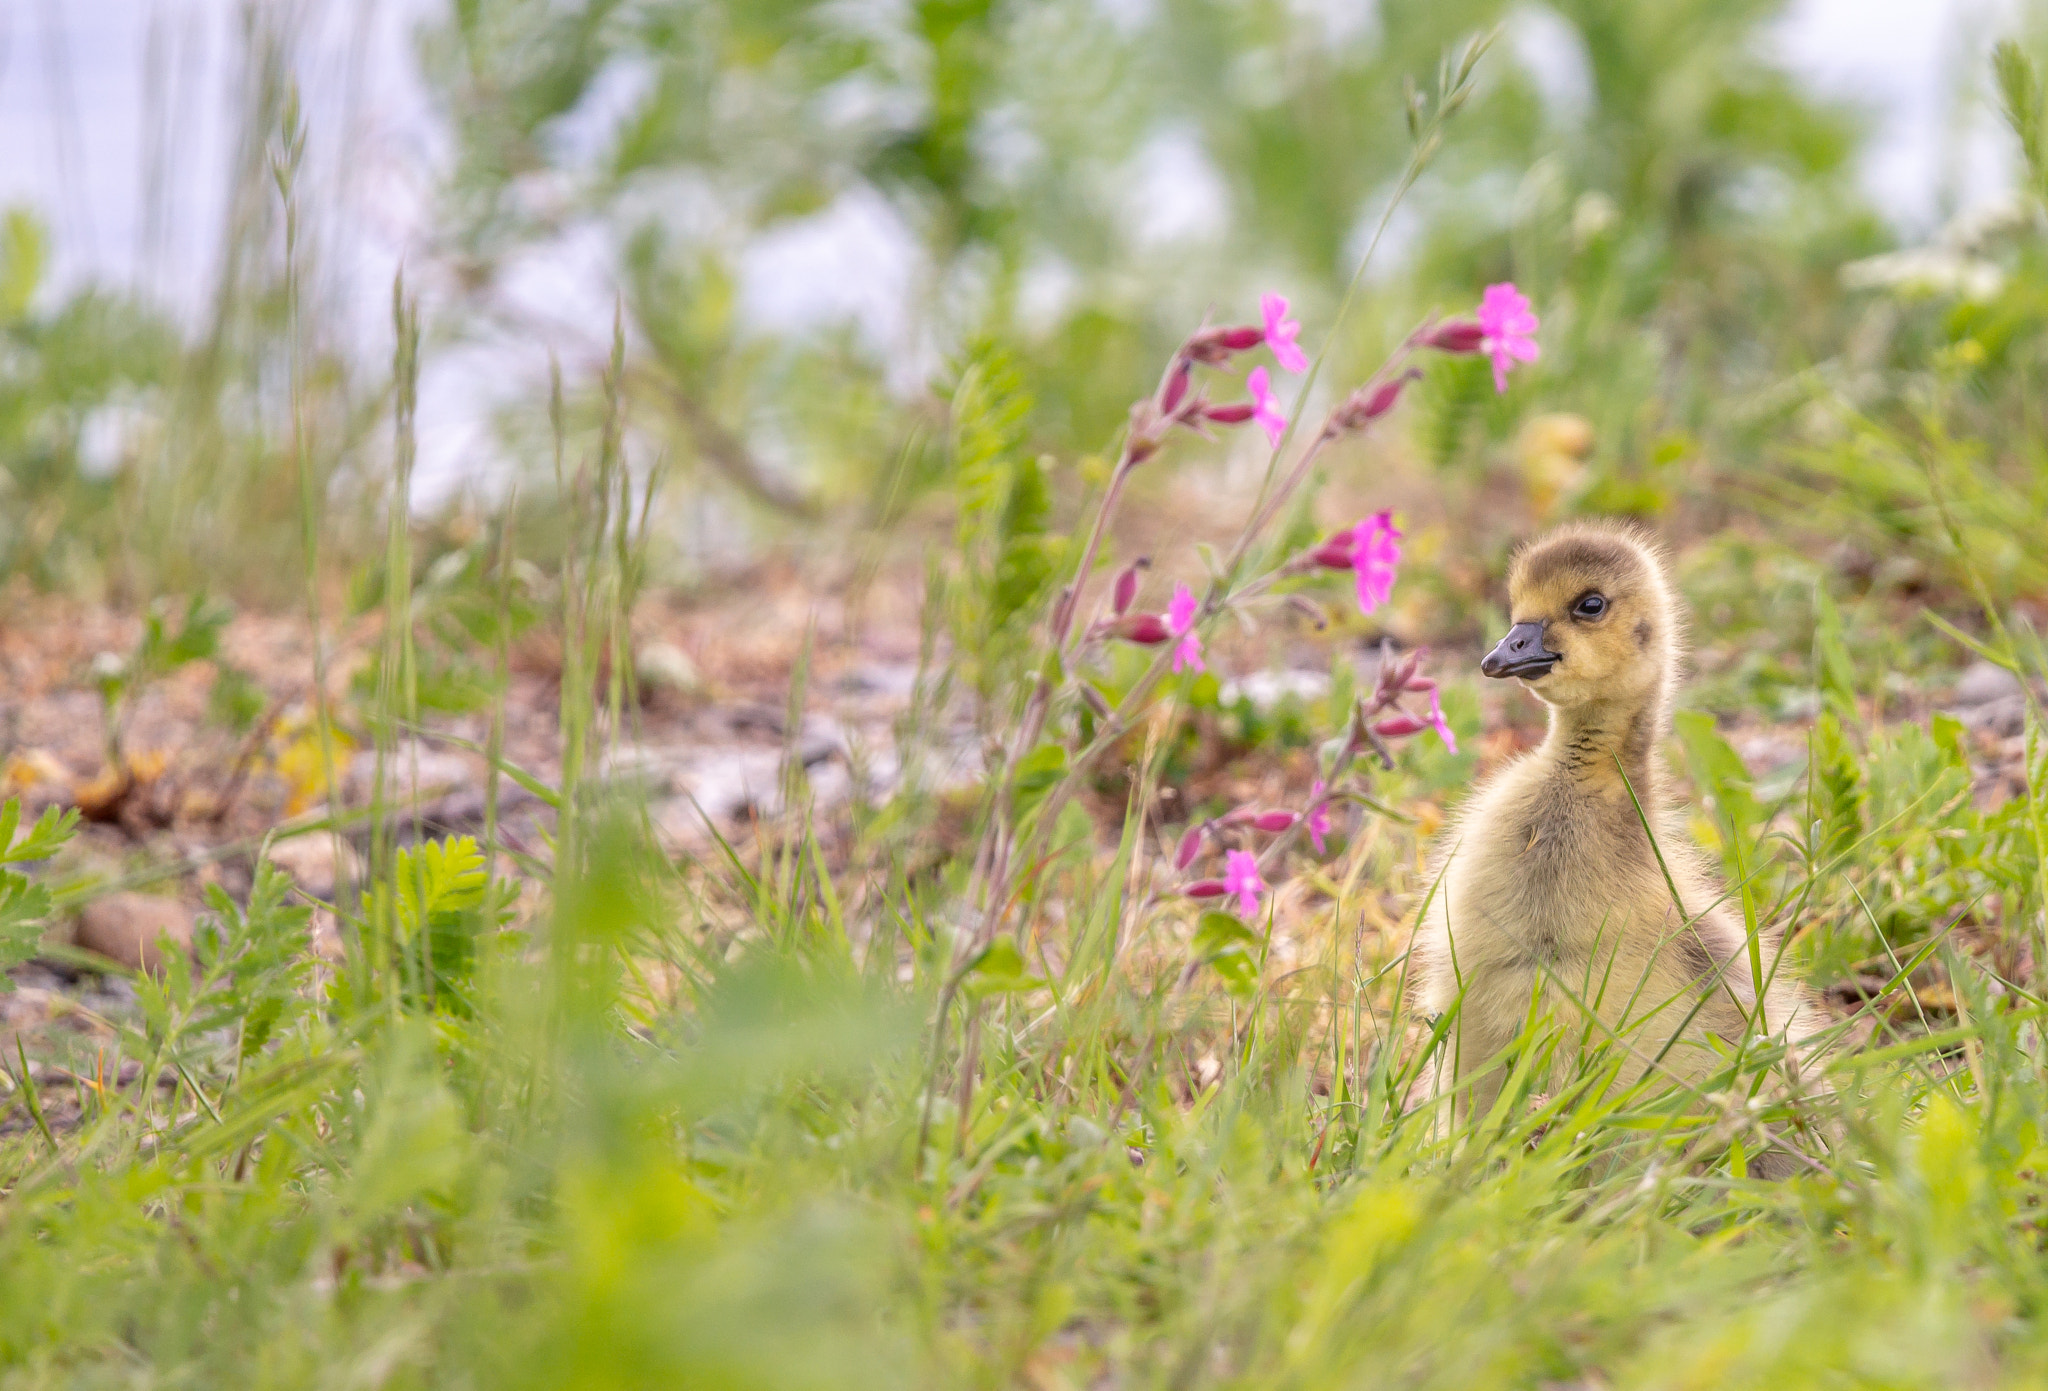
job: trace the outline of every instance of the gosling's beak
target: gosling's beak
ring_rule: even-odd
[[[1540,622],[1522,622],[1515,624],[1494,649],[1482,660],[1481,669],[1485,676],[1495,678],[1520,677],[1533,680],[1541,677],[1562,659],[1562,654],[1550,651],[1544,645],[1544,625]]]

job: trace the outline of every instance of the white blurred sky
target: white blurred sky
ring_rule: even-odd
[[[191,311],[204,303],[225,205],[236,102],[233,85],[242,19],[282,0],[9,0],[0,6],[0,203],[39,207],[53,229],[59,284],[101,279],[134,284]],[[1856,100],[1877,123],[1862,176],[1881,207],[1908,236],[2004,189],[2009,145],[1981,101],[1958,121],[1957,91],[1982,87],[1989,44],[2011,23],[2018,0],[1796,0],[1772,37],[1784,59],[1824,92]],[[301,71],[316,134],[308,172],[324,205],[346,211],[327,227],[325,294],[333,295],[370,353],[386,344],[391,272],[425,229],[434,173],[446,153],[432,109],[412,68],[409,28],[442,0],[296,0],[308,26]],[[818,314],[887,319],[886,287],[909,280],[903,247],[892,247],[890,219],[851,204],[808,233],[760,246],[749,292],[764,317],[790,323]],[[438,358],[423,391],[422,472],[431,490],[456,485],[488,449],[484,418],[508,377],[501,349]],[[540,319],[608,323],[603,248],[569,239],[557,253],[519,268],[520,294]],[[1577,57],[1554,41],[1561,26],[1525,15],[1509,36],[1526,56],[1555,69],[1550,84],[1569,100]],[[345,159],[325,134],[347,131]],[[847,286],[866,287],[858,303],[844,303]]]

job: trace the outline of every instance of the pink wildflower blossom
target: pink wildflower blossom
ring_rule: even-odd
[[[1266,887],[1261,877],[1256,857],[1248,851],[1234,850],[1228,853],[1224,883],[1226,892],[1238,895],[1242,915],[1248,918],[1255,916],[1259,910],[1260,896]]]
[[[1534,337],[1539,327],[1539,319],[1531,312],[1530,301],[1509,281],[1486,287],[1479,312],[1479,320],[1483,335],[1482,348],[1491,358],[1497,392],[1504,393],[1507,388],[1507,375],[1513,363],[1535,361],[1541,354]]]
[[[1331,820],[1327,802],[1323,799],[1326,789],[1324,781],[1318,779],[1313,784],[1311,792],[1311,805],[1306,817],[1306,828],[1318,855],[1325,852],[1325,840],[1331,829]]]
[[[1458,745],[1454,734],[1442,710],[1439,693],[1434,689],[1429,691],[1431,703],[1430,726],[1434,728],[1451,754],[1458,754]]]
[[[1200,673],[1206,671],[1200,638],[1193,630],[1197,609],[1197,602],[1186,584],[1177,584],[1168,611],[1167,620],[1170,632],[1181,639],[1175,650],[1171,669],[1176,674],[1188,668]]]
[[[1264,429],[1272,445],[1277,448],[1287,425],[1287,418],[1270,388],[1268,372],[1260,366],[1248,374],[1246,385],[1253,398],[1252,418]]]
[[[1389,599],[1401,553],[1400,542],[1405,534],[1391,524],[1391,511],[1382,511],[1360,522],[1354,530],[1353,566],[1355,570],[1357,595],[1361,613],[1369,615]]]
[[[1264,339],[1279,367],[1291,373],[1302,373],[1308,368],[1308,360],[1296,342],[1301,327],[1298,321],[1286,318],[1289,303],[1286,298],[1277,294],[1267,294],[1260,300],[1264,326]]]

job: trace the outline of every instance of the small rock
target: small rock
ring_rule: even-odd
[[[466,757],[413,744],[403,744],[393,750],[384,767],[383,799],[387,808],[410,804],[415,798],[426,800],[482,780]],[[347,768],[344,785],[347,798],[353,805],[367,803],[376,789],[376,752],[366,749],[354,755]]]
[[[2019,678],[2005,668],[1986,660],[1979,660],[1964,671],[1956,684],[1953,700],[1957,706],[1975,706],[2025,694]]]
[[[175,898],[121,891],[89,902],[80,913],[74,936],[75,944],[135,971],[160,972],[162,965],[160,943],[167,938],[182,947],[190,947],[195,915],[191,908]]]
[[[702,678],[694,662],[676,645],[663,641],[654,641],[643,646],[637,651],[634,667],[636,680],[643,699],[665,697],[690,697],[703,690]]]
[[[292,877],[300,890],[308,896],[332,902],[337,886],[337,864],[352,883],[360,883],[362,875],[361,857],[352,846],[330,834],[317,832],[274,842],[266,849],[265,858]]]
[[[1238,680],[1225,683],[1219,691],[1219,700],[1227,706],[1241,698],[1247,699],[1259,710],[1269,710],[1292,698],[1305,703],[1326,697],[1330,688],[1330,678],[1324,671],[1290,670],[1252,672]]]

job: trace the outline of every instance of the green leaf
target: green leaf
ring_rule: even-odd
[[[33,957],[39,949],[52,901],[48,888],[16,870],[0,869],[0,994],[14,989],[5,972]],[[17,841],[15,837],[20,827],[20,802],[11,798],[0,806],[0,865],[32,862],[48,858],[69,839],[79,819],[76,810],[61,813],[51,808]]]
[[[1865,791],[1862,778],[1862,760],[1846,736],[1833,710],[1823,710],[1810,735],[1811,775],[1809,789],[1809,820],[1820,823],[1819,853],[1829,857],[1842,854],[1855,844],[1863,831]]]
[[[2017,42],[2007,38],[1996,45],[1993,55],[1993,66],[2005,119],[2019,140],[2024,160],[2037,191],[2048,190],[2048,151],[2044,151],[2043,109],[2042,90],[2038,74],[2032,62]]]
[[[1258,965],[1249,952],[1241,948],[1225,951],[1210,959],[1209,963],[1233,994],[1244,996],[1254,993],[1258,984]]]
[[[1932,610],[1923,610],[1924,614],[1935,627],[1976,655],[2017,675],[2024,675],[2011,656],[1997,651],[1978,639],[1966,633]]]
[[[1673,720],[1686,753],[1688,765],[1699,790],[1712,799],[1715,810],[1732,835],[1752,838],[1760,817],[1749,772],[1738,754],[1719,733],[1713,715],[1698,711],[1678,711]]]
[[[483,929],[488,882],[483,855],[474,837],[461,836],[423,844],[396,854],[390,886],[380,886],[375,896],[378,919],[389,922],[405,952],[408,965],[408,998],[465,1013],[463,989],[474,970],[476,939]]]
[[[1014,805],[1019,815],[1038,803],[1065,775],[1067,768],[1067,750],[1060,744],[1044,744],[1035,749],[1018,762],[1013,782]]]
[[[1203,913],[1199,920],[1192,947],[1198,958],[1207,961],[1226,951],[1238,950],[1257,945],[1261,939],[1255,932],[1235,916],[1224,912],[1212,910]]]
[[[31,862],[48,858],[69,841],[79,822],[79,813],[74,809],[59,812],[56,808],[47,809],[27,834],[19,841],[12,840],[19,823],[20,805],[18,800],[11,799],[0,807],[0,864]]]
[[[969,968],[962,987],[971,998],[982,998],[993,995],[1028,992],[1043,988],[1047,982],[1030,972],[1014,939],[1000,935],[984,949]]]
[[[1233,994],[1248,995],[1257,987],[1259,972],[1256,952],[1261,943],[1259,935],[1241,920],[1226,912],[1211,910],[1201,914],[1191,947],[1197,959],[1213,967]]]
[[[1857,711],[1855,691],[1856,683],[1854,667],[1847,649],[1843,624],[1838,610],[1824,588],[1815,586],[1816,626],[1814,648],[1816,679],[1825,702],[1847,719],[1854,719]]]

